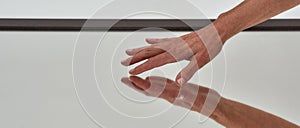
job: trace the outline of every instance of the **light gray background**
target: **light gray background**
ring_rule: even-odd
[[[152,11],[158,11],[165,12],[165,9],[169,9],[176,13],[179,18],[199,18],[198,14],[190,10],[184,7],[189,3],[190,3],[200,9],[207,17],[199,17],[202,18],[215,18],[221,13],[226,11],[230,9],[241,2],[243,0],[230,0],[226,1],[212,0],[151,0],[132,0],[128,1],[120,0],[59,0],[1,0],[0,9],[0,17],[11,18],[88,18],[100,8],[107,6],[112,2],[115,3],[123,3],[119,4],[113,8],[108,8],[104,10],[105,14],[98,16],[98,18],[119,18],[122,16],[122,12],[126,12],[126,10],[133,10],[139,7],[148,8]],[[300,18],[300,6],[294,9],[279,15],[273,18]],[[166,17],[155,15],[151,15],[147,16],[137,16],[134,18],[166,18]]]
[[[0,89],[0,127],[25,128],[58,128],[73,127],[77,128],[86,127],[94,128],[98,127],[83,110],[76,96],[72,76],[72,53],[79,33],[75,32],[0,32]],[[243,32],[228,41],[223,50],[225,54],[227,75],[224,89],[222,95],[228,98],[245,103],[277,115],[300,125],[299,112],[300,104],[299,99],[300,95],[299,78],[300,73],[299,47],[299,32]],[[119,18],[125,16],[124,12],[134,11],[137,5],[146,10],[151,10],[164,13],[167,6],[167,13],[175,14],[179,18],[215,18],[221,13],[235,6],[240,0],[222,2],[215,0],[205,1],[189,0],[205,14],[201,15],[185,1],[163,1],[155,0],[151,2],[152,6],[143,3],[119,1],[107,6],[110,0],[94,0],[82,1],[60,0],[52,1],[28,0],[24,1],[16,0],[2,0],[0,6],[0,18],[89,18],[99,7],[106,6],[106,8],[101,9],[102,13],[96,18]],[[112,73],[117,74],[116,77],[126,76],[127,69],[120,66],[119,61],[125,58],[124,49],[145,45],[143,37],[164,37],[170,34],[150,32],[129,36],[122,47],[118,45],[124,37],[128,36],[128,32],[114,32],[108,34],[103,43],[103,51],[97,54],[96,59],[98,65],[96,72],[99,77],[103,76],[110,77],[111,72],[100,72],[108,70],[108,66],[103,66],[101,62],[108,62],[114,69]],[[108,81],[98,86],[106,88],[104,95],[113,106],[125,113],[147,115],[155,113],[171,105],[161,100],[157,100],[152,104],[146,104],[139,106],[120,97],[118,91],[111,87],[116,84],[128,97],[141,100],[153,99],[136,93],[118,82]],[[129,120],[122,116],[121,121],[114,119],[108,108],[104,108],[97,106],[100,99],[83,99],[83,106],[89,108],[88,112],[93,115],[93,119],[108,121],[107,127],[126,127]],[[222,127],[211,120],[204,123],[198,123],[199,114],[193,113],[188,113],[187,117],[179,123],[176,127]],[[195,77],[191,81],[206,86],[210,85],[212,66],[208,65],[199,71],[199,77]],[[180,68],[172,64],[161,68],[166,73],[165,77],[174,78]],[[299,6],[274,18],[299,18]],[[153,126],[166,125],[165,118],[161,116],[161,120],[152,125],[142,121],[136,122],[138,126],[146,123],[145,127],[153,128]],[[171,18],[155,14],[145,15],[134,16],[129,18]],[[176,108],[171,110],[169,118],[173,119],[184,109]],[[86,33],[87,37],[95,37],[99,33]],[[87,43],[92,42],[93,38],[86,38]],[[213,61],[217,62],[223,58],[219,56]],[[175,35],[181,35],[187,32],[176,32]],[[177,5],[184,6],[178,10]],[[116,48],[119,52],[113,53]],[[141,75],[146,76],[149,72]]]
[[[0,32],[0,57],[1,61],[0,65],[1,69],[0,76],[0,98],[1,104],[0,111],[0,127],[23,128],[36,128],[43,127],[48,128],[79,127],[98,127],[88,117],[84,112],[77,100],[72,79],[72,53],[78,33],[74,32]],[[227,66],[227,78],[223,94],[224,96],[234,100],[242,102],[277,115],[295,123],[300,124],[299,116],[300,112],[299,91],[300,91],[299,80],[300,70],[299,66],[300,62],[299,57],[299,32],[245,32],[239,34],[227,42],[223,50],[225,51]],[[198,114],[190,113],[177,127],[220,127],[210,119],[202,125],[198,123]],[[109,40],[104,41],[112,47],[119,43],[118,41],[129,33],[123,32],[114,32],[107,36]],[[200,82],[203,86],[209,84],[209,80],[204,78],[210,78],[211,66],[208,65],[200,71]],[[173,78],[179,70],[172,65],[168,65],[167,77]],[[122,110],[124,112],[140,112],[148,106],[146,103],[142,108],[138,109],[133,107]],[[107,98],[114,106],[115,101],[123,100],[125,98],[113,97]],[[164,35],[161,33],[145,33],[144,36],[149,35],[159,37]],[[148,99],[144,96],[136,97],[132,94],[126,94],[133,98],[142,99]],[[100,85],[106,87],[113,86],[112,82]],[[110,114],[97,115],[104,118],[110,118]],[[119,127],[123,127],[124,122],[113,123]],[[133,44],[145,45],[139,39]],[[114,59],[119,60],[123,59],[123,56],[116,55]],[[157,102],[163,107],[169,105],[165,102]],[[99,66],[97,72],[109,68]],[[156,124],[166,124],[163,119]],[[87,33],[87,35],[93,36],[98,33]],[[108,93],[114,94],[119,93],[115,90]],[[111,56],[111,52],[107,52],[106,56]],[[108,61],[112,60],[108,58],[101,61]],[[145,112],[146,113],[151,113],[151,109]],[[122,87],[127,88],[123,85],[116,85]],[[91,100],[97,103],[97,99]],[[185,34],[178,32],[177,35]],[[98,111],[96,108],[92,113]],[[151,125],[144,126],[151,128]],[[118,109],[123,107],[117,106]],[[101,108],[97,109],[101,112]]]

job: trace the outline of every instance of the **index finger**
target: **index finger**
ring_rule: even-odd
[[[165,53],[160,54],[149,59],[144,63],[140,65],[129,71],[130,74],[135,75],[136,75],[149,70],[154,68],[162,66],[169,63],[176,62],[176,60],[172,55],[167,52],[163,52]]]

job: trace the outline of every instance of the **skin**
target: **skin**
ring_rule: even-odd
[[[214,22],[205,27],[201,29],[179,37],[170,38],[154,39],[146,39],[146,42],[150,44],[144,47],[136,48],[127,50],[126,53],[131,57],[121,62],[123,65],[128,66],[144,60],[148,60],[147,61],[137,66],[128,73],[135,75],[139,74],[152,69],[158,67],[171,63],[177,62],[183,60],[189,60],[190,62],[187,66],[180,71],[176,77],[175,81],[180,85],[182,85],[188,81],[195,73],[198,70],[204,66],[212,60],[221,50],[224,43],[233,36],[242,31],[248,28],[267,20],[268,19],[300,4],[300,0],[246,0],[234,8],[226,12],[221,14]]]
[[[130,78],[123,78],[122,82],[126,84],[132,88],[148,96],[152,96],[157,97],[164,99],[169,102],[189,109],[207,116],[211,119],[217,122],[226,127],[231,128],[300,128],[300,127],[279,117],[247,105],[234,101],[225,98],[221,96],[215,91],[211,89],[193,84],[189,83],[184,84],[180,89],[175,82],[166,78],[154,76],[148,77],[145,80],[135,76],[131,76]],[[180,100],[176,99],[181,95],[182,91],[186,98]],[[212,113],[208,114],[206,110],[211,109],[209,108],[214,108]],[[190,96],[194,97],[194,101],[193,99],[191,103]],[[216,101],[217,101],[215,109],[213,106]],[[208,101],[213,101],[206,104],[204,103]],[[155,88],[157,89],[150,89]]]
[[[191,61],[188,65],[179,72],[175,79],[176,83],[174,81],[159,77],[151,77],[144,80],[134,76],[129,79],[124,78],[123,82],[140,92],[146,95],[160,97],[174,104],[187,108],[205,115],[226,127],[233,128],[259,128],[263,127],[270,128],[298,128],[300,127],[276,116],[244,104],[221,97],[218,93],[213,90],[193,84],[186,83],[194,74],[198,70],[211,61],[221,50],[226,41],[238,33],[248,28],[258,24],[272,17],[300,4],[300,0],[246,0],[234,8],[222,14],[212,23],[201,29],[179,37],[156,39],[146,39],[148,46],[126,50],[126,53],[131,57],[121,62],[124,66],[129,66],[144,60],[148,60],[128,72],[133,75],[136,75],[160,66],[184,60]],[[183,87],[187,90],[184,94],[188,97],[182,100],[177,100],[180,95],[179,91]],[[205,103],[209,100],[208,104]],[[177,86],[183,86],[180,88]]]

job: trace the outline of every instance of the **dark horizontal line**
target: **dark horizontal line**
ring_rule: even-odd
[[[145,31],[160,31],[164,29],[172,31],[190,31],[199,29],[205,26],[215,19],[209,19],[211,20],[205,19],[6,19],[0,18],[0,31],[134,31],[143,29]],[[300,19],[271,19],[248,29],[243,31],[300,31]]]

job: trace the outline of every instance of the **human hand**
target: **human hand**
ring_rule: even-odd
[[[212,23],[204,28],[200,30],[178,37],[171,38],[155,39],[145,39],[150,45],[148,46],[126,50],[126,53],[131,57],[121,62],[123,65],[128,66],[147,59],[147,61],[140,65],[129,71],[130,74],[135,75],[139,74],[148,70],[165,65],[165,64],[172,63],[183,60],[188,60],[191,62],[187,66],[180,71],[176,77],[175,81],[179,84],[176,85],[182,85],[188,81],[195,73],[199,69],[209,62],[220,52],[222,48],[223,42],[220,38],[218,32]]]
[[[215,110],[220,100],[222,99],[220,95],[215,91],[211,89],[193,84],[189,83],[184,84],[182,87],[178,87],[175,82],[169,79],[161,77],[155,76],[151,76],[146,78],[145,80],[140,78],[136,76],[132,76],[129,78],[124,78],[123,77],[122,82],[126,84],[130,87],[141,93],[142,93],[148,96],[157,97],[164,99],[171,103],[194,111],[199,112],[207,116],[212,116],[217,113],[216,112]]]

